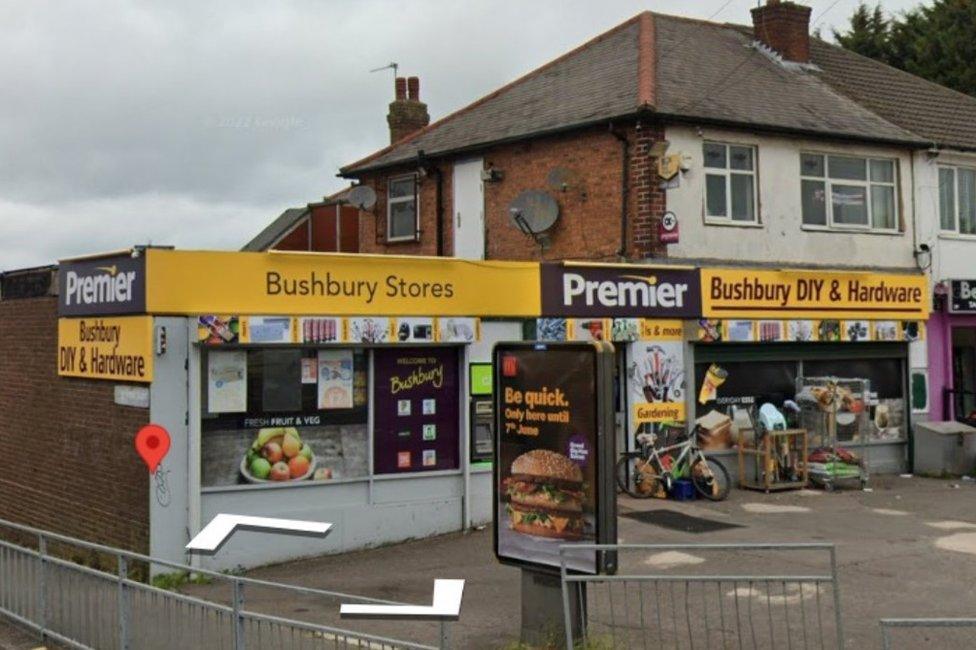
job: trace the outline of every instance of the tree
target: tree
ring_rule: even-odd
[[[851,16],[848,27],[844,32],[833,31],[834,37],[841,46],[943,85],[976,97],[976,0],[935,0],[930,6],[919,6],[898,16],[886,17],[879,3],[872,11],[862,2]]]

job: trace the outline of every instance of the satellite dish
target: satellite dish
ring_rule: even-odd
[[[375,192],[372,187],[365,185],[358,185],[351,188],[347,196],[347,202],[351,205],[361,210],[370,210],[376,203],[377,198]]]
[[[555,167],[549,173],[547,177],[547,182],[550,188],[560,191],[565,191],[569,188],[577,185],[579,181],[579,174],[573,170],[563,167]]]
[[[546,232],[553,227],[559,216],[559,207],[556,201],[546,192],[539,190],[527,190],[518,195],[510,204],[509,212],[512,223],[524,233],[533,236]]]

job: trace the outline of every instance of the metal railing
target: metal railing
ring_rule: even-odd
[[[880,620],[883,650],[891,650],[927,647],[949,650],[956,649],[962,650],[972,648],[976,643],[973,638],[976,633],[976,618],[889,618]]]
[[[652,544],[574,545],[561,547],[561,571],[567,647],[646,649],[720,648],[751,649],[809,649],[844,648],[835,549],[831,544]],[[619,571],[618,575],[588,575],[569,573],[567,552],[576,555],[581,551],[617,552]],[[777,554],[787,556],[790,568],[822,565],[823,571],[767,573]],[[647,573],[647,567],[671,564],[672,568]],[[727,566],[743,567],[744,573],[729,573]],[[573,620],[573,611],[582,612],[581,621]]]
[[[374,631],[385,626],[383,621],[370,621],[371,631],[337,626],[339,602],[399,605],[403,603],[326,590],[284,584],[201,569],[77,539],[0,519],[0,613],[47,638],[73,648],[117,650],[192,648],[243,650],[247,648],[303,649],[348,648],[434,650],[448,647],[448,623],[385,623],[386,634]],[[200,586],[188,585],[182,592],[160,588],[131,577],[134,567],[147,574],[150,566],[170,568],[207,584]],[[304,607],[290,611],[305,611],[318,620],[300,620],[284,615],[281,603],[299,601]],[[85,555],[100,568],[94,568],[75,558]],[[276,611],[259,612],[253,599]],[[408,634],[424,641],[394,638]],[[245,593],[262,596],[246,600]]]

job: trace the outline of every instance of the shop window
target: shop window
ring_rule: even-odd
[[[396,348],[375,349],[374,356],[373,413],[374,441],[373,458],[375,474],[392,474],[455,469],[459,468],[459,404],[458,351],[453,348]]]
[[[363,477],[368,474],[368,352],[361,349],[290,348],[202,349],[202,420],[201,425],[202,483],[204,487],[334,480]],[[269,469],[278,459],[278,449],[270,448],[264,454],[259,439],[269,438],[281,448],[280,461],[290,465],[287,479],[273,480]],[[283,443],[289,428],[294,430],[299,454],[308,457],[307,467],[302,461],[289,462],[295,455],[295,442]],[[257,456],[265,457],[269,464],[253,463]]]
[[[939,167],[939,196],[940,226],[943,231],[952,233],[972,235],[976,233],[976,170],[960,167]]]
[[[409,175],[390,180],[388,187],[387,214],[387,241],[407,241],[416,239],[418,231],[418,204],[417,181],[415,175]]]
[[[757,223],[756,196],[756,148],[749,146],[706,142],[703,146],[705,177],[705,210],[706,220],[711,222],[750,223]]]
[[[898,217],[896,169],[894,160],[806,153],[801,156],[801,202],[802,218],[804,226],[845,229],[869,229],[881,231],[898,231]]]

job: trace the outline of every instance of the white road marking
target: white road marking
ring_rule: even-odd
[[[945,520],[947,521],[929,522],[924,522],[929,526],[937,529],[944,530],[973,529],[976,529],[976,524],[967,522],[951,520]]]
[[[941,549],[976,555],[976,532],[963,532],[939,538],[935,542],[936,547]]]
[[[747,503],[742,505],[742,508],[750,513],[765,514],[800,513],[810,512],[810,508],[802,506],[775,504],[759,503]]]
[[[892,516],[905,516],[909,514],[908,512],[899,510],[892,509],[878,508],[873,508],[872,511],[877,514]]]
[[[648,556],[644,562],[647,565],[664,569],[685,565],[694,565],[703,563],[705,559],[694,555],[677,551],[665,551]]]

